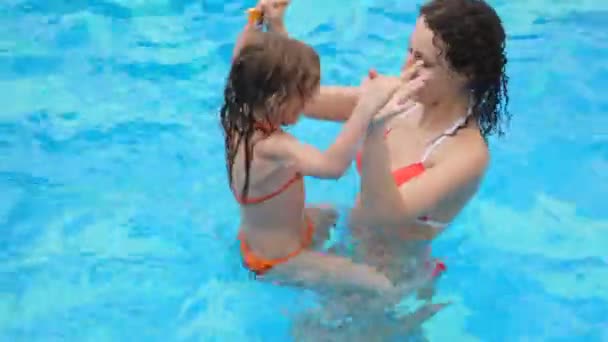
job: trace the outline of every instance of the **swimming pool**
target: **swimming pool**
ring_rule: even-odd
[[[252,282],[241,267],[235,243],[237,211],[225,184],[222,143],[216,114],[234,37],[243,23],[244,0],[81,0],[4,0],[0,6],[0,324],[0,341],[120,341],[130,339],[152,341],[287,341],[290,312],[308,305],[315,299],[312,294]],[[481,191],[445,235],[435,243],[435,253],[447,260],[451,269],[440,285],[440,296],[456,303],[425,324],[425,335],[433,341],[608,341],[608,128],[608,99],[602,91],[608,81],[608,4],[603,1],[493,1],[504,20],[510,37],[508,44],[512,123],[507,137],[491,141],[493,161]],[[322,56],[324,83],[355,83],[371,65],[383,72],[398,72],[415,17],[418,1],[295,0],[287,18],[291,33],[314,45]],[[307,180],[309,200],[349,205],[358,188],[354,171],[338,182]],[[326,147],[338,131],[338,125],[304,120],[292,132],[319,147]]]

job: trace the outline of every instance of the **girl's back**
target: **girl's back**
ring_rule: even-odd
[[[303,178],[293,167],[285,166],[263,157],[263,144],[272,143],[273,137],[266,137],[261,133],[255,132],[253,141],[257,140],[252,150],[252,159],[249,171],[249,183],[246,197],[242,190],[246,181],[245,153],[244,148],[240,148],[236,156],[232,172],[233,178],[233,191],[240,204],[241,212],[241,230],[247,232],[248,240],[261,240],[265,244],[281,246],[286,244],[284,240],[299,241],[304,220],[305,195]],[[251,241],[253,245],[259,246],[262,242]],[[293,246],[287,246],[288,250],[293,250]],[[270,254],[274,253],[266,249]]]
[[[319,58],[315,51],[305,44],[278,34],[268,33],[259,33],[251,36],[234,60],[225,91],[225,103],[221,111],[222,124],[225,132],[228,170],[230,183],[235,196],[241,206],[241,231],[248,243],[256,253],[273,258],[286,255],[286,251],[293,251],[301,242],[308,229],[309,223],[304,215],[305,197],[302,177],[293,166],[284,164],[266,156],[264,150],[286,138],[288,134],[282,131],[281,126],[295,124],[306,101],[314,95],[319,86],[320,74]]]

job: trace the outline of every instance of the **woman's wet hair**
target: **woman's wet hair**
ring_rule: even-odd
[[[294,101],[306,101],[313,96],[320,83],[320,58],[313,48],[301,42],[276,33],[266,32],[250,33],[246,44],[234,59],[229,73],[224,92],[224,102],[219,113],[225,137],[225,147],[228,176],[230,187],[233,183],[233,167],[237,153],[242,143],[244,146],[245,158],[245,179],[242,191],[242,195],[245,199],[248,193],[253,144],[252,138],[257,127],[276,127],[284,122],[281,111],[287,103]]]
[[[508,84],[508,77],[505,72],[507,60],[505,49],[505,43],[506,35],[501,21],[494,9],[483,0],[433,0],[422,6],[420,12],[427,25],[435,34],[435,45],[453,70],[467,77],[469,81],[468,86],[473,99],[472,114],[478,122],[484,139],[493,134],[503,135],[503,125],[507,123],[510,117],[507,107],[509,101],[507,88]]]

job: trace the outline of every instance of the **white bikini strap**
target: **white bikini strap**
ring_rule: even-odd
[[[468,110],[466,115],[460,118],[454,122],[454,124],[447,129],[437,137],[434,140],[425,150],[421,160],[422,163],[424,163],[437,146],[438,146],[448,137],[453,135],[465,124],[472,112],[472,106],[469,106]]]

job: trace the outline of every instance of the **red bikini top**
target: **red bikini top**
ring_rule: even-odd
[[[454,134],[466,121],[470,115],[472,109],[469,109],[469,113],[465,116],[458,119],[455,123],[436,138],[427,146],[420,161],[411,164],[392,171],[392,175],[395,183],[398,187],[406,183],[412,179],[424,173],[426,169],[424,164],[427,159],[435,148],[441,144],[447,137]],[[448,225],[448,223],[436,221],[425,215],[417,218],[417,222],[438,228],[442,228]],[[362,151],[358,151],[356,158],[356,164],[358,172],[361,173],[362,165]],[[387,129],[384,134],[385,139],[391,131],[391,129]]]
[[[395,182],[398,187],[421,174],[425,171],[425,167],[423,161],[420,161],[397,169],[392,172],[393,177]],[[356,160],[356,164],[358,172],[360,173],[362,168],[362,152],[361,150],[357,153]],[[388,129],[384,134],[385,138],[387,137],[391,130],[392,129]],[[425,152],[425,155],[429,153],[430,152]]]

